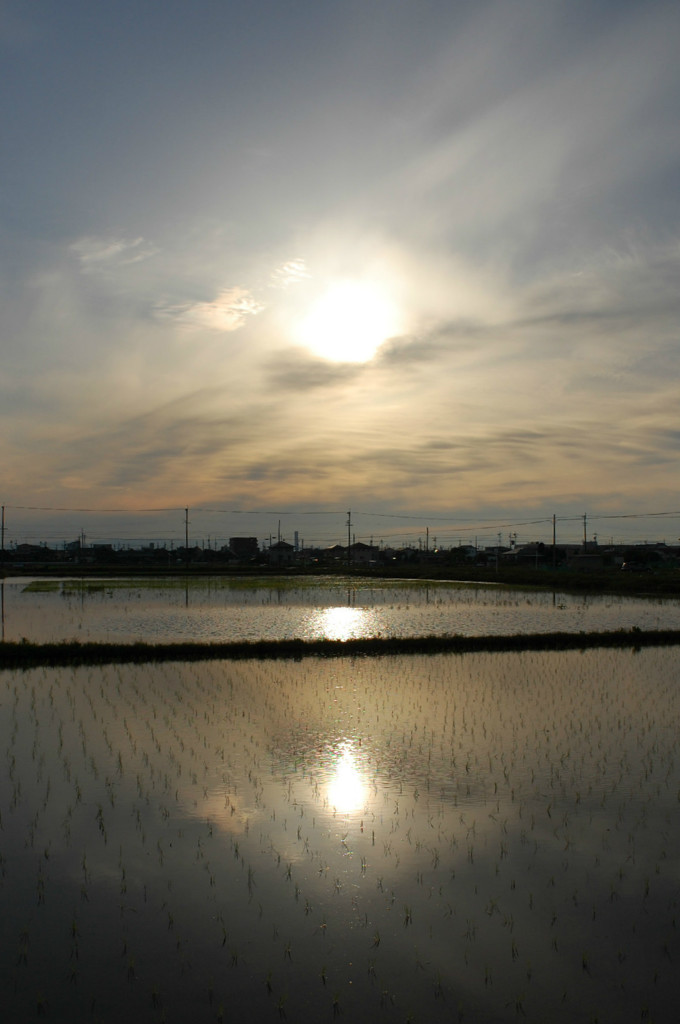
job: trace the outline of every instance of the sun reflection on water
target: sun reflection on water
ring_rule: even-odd
[[[377,634],[377,617],[375,611],[371,609],[340,606],[316,610],[311,625],[314,636],[335,640],[346,640],[354,638],[373,636]]]
[[[337,811],[344,814],[359,810],[365,806],[368,792],[356,757],[349,744],[345,743],[339,748],[337,759],[332,766],[327,791],[329,805]]]

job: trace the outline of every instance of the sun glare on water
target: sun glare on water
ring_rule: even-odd
[[[349,745],[344,745],[334,766],[328,786],[328,798],[330,806],[342,814],[347,814],[362,808],[366,802],[367,794],[367,789],[355,757]]]
[[[379,634],[380,626],[375,611],[371,609],[336,606],[315,611],[309,622],[311,636],[321,638],[345,641],[353,638],[373,636]]]
[[[313,303],[305,317],[300,321],[297,332],[300,341],[316,355],[334,362],[368,362],[385,341],[399,332],[400,328],[397,309],[385,291],[379,286],[355,280],[342,280],[328,287]]]

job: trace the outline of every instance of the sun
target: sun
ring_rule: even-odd
[[[372,359],[379,347],[389,338],[398,333],[400,328],[397,308],[384,289],[377,285],[355,280],[348,279],[334,282],[312,304],[306,315],[299,321],[296,333],[300,342],[318,356],[333,362],[366,362]]]

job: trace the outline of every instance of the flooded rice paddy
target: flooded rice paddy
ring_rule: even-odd
[[[2,640],[44,642],[66,640],[124,642],[302,640],[462,635],[501,635],[518,633],[565,632],[677,628],[680,617],[680,602],[676,599],[645,599],[514,590],[488,585],[465,585],[441,582],[387,581],[381,582],[339,578],[298,580],[228,579],[218,577],[132,580],[7,580],[2,585]]]
[[[260,1021],[565,1022],[672,1021],[680,999],[678,916],[680,912],[680,707],[677,648],[661,649],[260,662],[216,662],[0,672],[0,777],[1,997],[6,1019],[71,1021]]]

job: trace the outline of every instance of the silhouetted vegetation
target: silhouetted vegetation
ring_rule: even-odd
[[[659,630],[645,631],[634,629],[603,632],[524,634],[501,636],[431,636],[407,638],[364,638],[344,640],[291,640],[215,643],[190,642],[157,644],[140,642],[127,644],[66,642],[52,643],[7,642],[0,644],[0,668],[26,668],[38,666],[66,666],[166,662],[185,662],[224,659],[287,659],[377,656],[381,655],[564,650],[582,650],[600,647],[637,648],[680,644],[680,630]]]
[[[524,588],[596,594],[600,593],[636,596],[680,596],[680,573],[676,568],[658,570],[642,573],[628,573],[615,570],[581,572],[568,569],[550,569],[515,566],[502,566],[498,569],[488,566],[462,565],[455,568],[424,564],[409,566],[400,565],[399,572],[381,567],[372,570],[350,571],[349,574],[379,578],[432,579],[495,584],[515,588]]]

